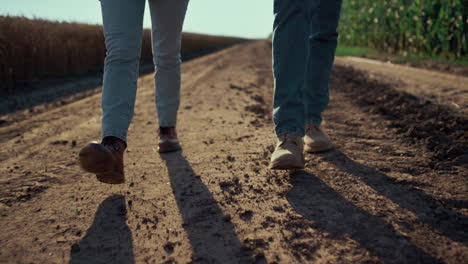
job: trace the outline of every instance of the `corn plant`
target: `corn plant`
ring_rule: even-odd
[[[441,55],[447,58],[459,58],[466,57],[468,53],[468,0],[382,0],[378,1],[372,0],[344,0],[340,28],[340,41],[341,45],[372,47],[385,52],[403,55],[422,55],[437,56]]]

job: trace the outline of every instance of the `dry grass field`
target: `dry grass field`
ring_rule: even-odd
[[[29,86],[38,80],[77,75],[101,70],[106,52],[102,30],[102,26],[49,21],[45,20],[33,20],[21,17],[0,16],[0,93],[8,93]],[[189,56],[197,52],[216,49],[237,43],[245,39],[238,38],[211,36],[188,33],[183,34],[182,54]],[[146,61],[150,60],[152,55],[151,46],[151,30],[145,29],[143,37],[141,60]]]

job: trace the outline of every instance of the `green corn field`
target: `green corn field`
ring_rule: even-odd
[[[340,45],[353,46],[371,47],[384,52],[406,56],[410,55],[431,56],[443,56],[449,59],[466,57],[468,53],[468,0],[382,0],[378,1],[372,0],[351,0],[343,2],[343,7],[340,26]]]

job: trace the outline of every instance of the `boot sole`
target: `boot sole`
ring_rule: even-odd
[[[96,176],[97,180],[103,183],[110,184],[121,184],[125,183],[125,179],[124,174],[115,172],[110,172],[106,173],[96,174]]]
[[[158,147],[158,152],[161,153],[175,152],[176,151],[181,150],[181,145],[179,144],[175,144],[169,143],[171,144],[160,144]]]
[[[97,143],[90,143],[81,150],[79,154],[79,160],[80,166],[84,171],[95,174],[98,181],[108,184],[121,184],[125,182],[125,178],[123,173],[113,171],[113,159],[112,155],[108,149]]]
[[[103,173],[111,171],[113,166],[113,159],[112,155],[109,150],[108,150],[101,145],[96,143],[91,143],[82,148],[79,154],[79,159],[80,167],[87,172],[98,174],[99,173]]]

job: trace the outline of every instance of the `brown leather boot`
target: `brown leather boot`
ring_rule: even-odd
[[[124,170],[123,155],[126,148],[126,142],[116,137],[105,137],[100,145],[96,142],[91,142],[81,149],[79,156],[79,161],[81,168],[88,172],[96,174],[97,179],[103,183],[114,184],[120,184],[125,182]]]
[[[178,139],[175,127],[160,127],[159,133],[160,139],[158,146],[158,152],[160,153],[164,153],[176,151],[181,149],[181,146]]]

